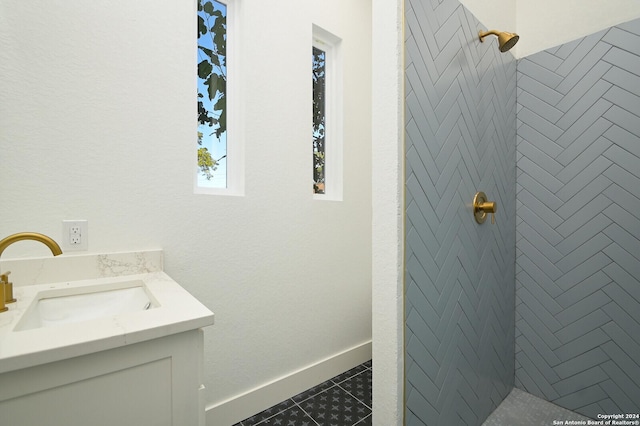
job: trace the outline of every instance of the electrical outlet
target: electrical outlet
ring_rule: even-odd
[[[62,220],[62,240],[63,246],[66,251],[84,251],[88,250],[88,224],[87,220]]]
[[[76,245],[80,245],[82,242],[81,234],[72,232],[69,237],[69,245],[76,246]]]

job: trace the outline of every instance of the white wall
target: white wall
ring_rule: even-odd
[[[118,0],[31,2],[4,0],[0,4],[0,153],[0,198],[2,202],[0,237],[19,231],[39,231],[60,239],[62,219],[88,219],[90,253],[157,248],[165,250],[165,270],[216,313],[216,324],[206,332],[205,363],[208,404],[212,406],[299,369],[371,340],[371,2],[327,0],[320,9],[312,0],[280,0],[276,9],[272,2],[240,1],[241,48],[242,123],[245,136],[246,194],[243,198],[192,194],[195,133],[195,2],[163,2]],[[311,191],[311,105],[310,50],[312,22],[344,39],[345,135],[344,202],[313,201]],[[49,254],[35,243],[23,242],[7,249],[3,258]]]
[[[373,321],[373,425],[402,425],[404,413],[404,227],[404,146],[403,142],[404,128],[404,39],[403,35],[404,17],[402,0],[373,0],[373,93],[373,162],[376,166],[373,176]]]

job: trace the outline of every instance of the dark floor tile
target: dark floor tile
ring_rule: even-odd
[[[368,368],[372,368],[372,360],[370,360],[366,362],[363,364]]]
[[[372,414],[366,417],[355,425],[353,426],[372,426]]]
[[[293,401],[298,402],[298,403],[307,399],[335,385],[331,380],[328,380],[293,397]]]
[[[345,372],[338,375],[331,379],[334,383],[339,383],[349,378],[362,372],[368,368],[363,364],[361,364]]]
[[[252,426],[257,424],[287,409],[295,405],[292,399],[288,399],[257,414],[242,421],[242,426]]]
[[[368,369],[363,372],[341,382],[339,385],[341,387],[366,405],[370,408],[372,407],[372,371]]]
[[[371,410],[343,389],[338,386],[334,386],[314,396],[307,399],[299,404],[320,426],[351,426],[371,414]]]
[[[371,425],[371,381],[372,373],[371,368],[372,362],[370,360],[330,379],[283,402],[238,423],[234,426],[272,425],[297,426],[303,425],[316,426],[315,422],[309,416],[312,412],[306,413],[295,404],[305,405],[318,416],[315,420],[321,425],[351,426],[356,423],[364,426]]]
[[[289,408],[270,418],[262,422],[258,426],[268,425],[279,426],[317,426],[313,419],[298,406],[294,405],[293,407]]]

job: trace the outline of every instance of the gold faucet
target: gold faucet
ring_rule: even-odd
[[[27,240],[32,240],[40,242],[46,245],[51,251],[54,256],[62,255],[62,251],[59,245],[51,238],[43,234],[31,232],[22,232],[10,235],[0,241],[0,257],[7,247],[18,241]],[[8,281],[9,270],[3,274],[0,275],[0,312],[6,311],[8,309],[5,305],[5,303],[11,303],[17,301],[13,297],[13,283]]]

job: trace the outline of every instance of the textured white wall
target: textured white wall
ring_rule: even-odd
[[[404,73],[403,0],[373,0],[373,88],[373,162],[376,166],[373,178],[373,320],[373,355],[375,370],[373,377],[373,425],[402,425],[404,413],[404,260],[403,256],[404,234],[403,222],[404,212],[404,147],[403,143],[404,127]]]
[[[246,161],[246,196],[240,197],[194,195],[192,186],[195,134],[195,3],[116,0],[36,2],[5,0],[0,3],[0,153],[1,237],[17,231],[39,231],[60,239],[62,219],[88,219],[90,253],[155,248],[165,249],[165,270],[216,313],[216,324],[206,332],[205,363],[208,404],[214,404],[371,339],[371,60],[370,1],[325,1],[320,9],[310,0],[281,0],[275,8],[272,2],[241,2],[240,79],[244,98],[241,109]],[[312,201],[310,129],[311,105],[310,50],[312,22],[344,39],[345,135],[345,181],[343,202]],[[38,244],[26,242],[10,247],[3,256],[48,255]]]

